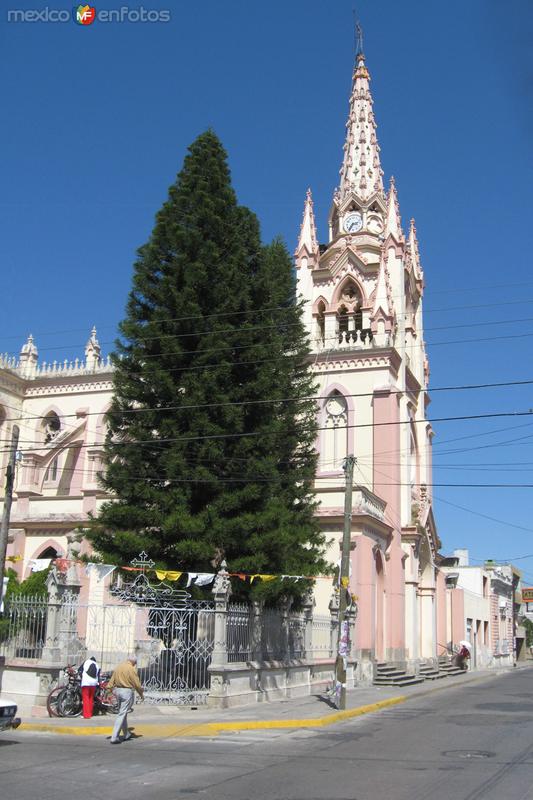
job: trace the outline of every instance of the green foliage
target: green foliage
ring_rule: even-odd
[[[526,647],[533,647],[533,622],[528,618],[524,616],[521,620],[521,623],[525,629],[526,633]]]
[[[4,612],[8,606],[10,599],[27,597],[28,598],[47,597],[48,593],[47,589],[46,582],[50,569],[45,570],[30,574],[25,580],[19,583],[16,571],[9,567],[4,574],[9,578],[4,601]],[[7,636],[10,629],[10,622],[8,618],[0,618],[0,641],[3,641]]]
[[[46,583],[50,568],[38,572],[32,573],[25,579],[21,582],[19,582],[16,571],[9,567],[4,574],[9,578],[5,599],[8,600],[12,597],[46,597],[48,592]]]
[[[291,259],[281,241],[262,247],[257,219],[249,210],[237,205],[222,145],[210,130],[193,142],[181,171],[157,217],[150,240],[138,251],[131,291],[114,359],[115,391],[109,418],[104,485],[117,499],[104,505],[88,536],[106,562],[125,564],[143,549],[162,567],[211,572],[225,556],[232,571],[314,575],[327,568],[322,558],[323,540],[315,519],[312,486],[315,470],[315,403],[307,399],[315,391],[307,364],[308,349],[300,308],[295,302]]]

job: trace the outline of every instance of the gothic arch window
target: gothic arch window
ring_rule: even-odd
[[[318,304],[316,320],[317,324],[317,338],[323,342],[324,344],[325,340],[325,305],[322,301]]]
[[[340,305],[337,312],[337,331],[339,342],[357,341],[358,332],[362,331],[363,324],[362,313],[362,301],[361,294],[359,289],[353,280],[349,280],[341,287],[339,299]]]
[[[48,559],[46,558],[54,559],[58,558],[58,552],[55,547],[49,546],[42,551],[36,558],[43,559]]]
[[[345,397],[339,391],[335,390],[329,396],[325,402],[324,409],[324,423],[322,457],[322,468],[327,471],[341,469],[347,453],[348,437],[348,409]]]
[[[59,463],[59,457],[57,454],[52,460],[47,467],[45,472],[44,479],[44,483],[56,483],[58,479]]]
[[[342,305],[339,309],[337,313],[337,330],[338,334],[339,342],[348,341],[349,320],[349,316],[348,311],[345,305]]]
[[[59,434],[61,430],[61,423],[58,414],[54,411],[50,411],[44,418],[41,426],[44,438],[44,443],[47,444],[51,443]]]

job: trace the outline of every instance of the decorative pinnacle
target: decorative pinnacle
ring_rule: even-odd
[[[296,255],[305,247],[310,255],[314,253],[318,250],[318,243],[312,196],[311,189],[308,188],[305,201],[299,238],[296,250]]]

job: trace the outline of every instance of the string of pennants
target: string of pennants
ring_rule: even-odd
[[[117,568],[133,572],[149,572],[154,573],[160,581],[177,582],[183,575],[187,575],[187,588],[192,585],[201,586],[209,586],[214,580],[217,573],[204,573],[187,571],[169,570],[158,569],[154,567],[107,565],[63,558],[53,559],[28,559],[33,572],[43,571],[53,563],[62,571],[66,570],[71,563],[85,564],[88,576],[93,568],[98,568],[98,572],[105,572],[106,576],[110,574]],[[323,575],[311,576],[300,575],[228,572],[228,576],[244,581],[249,581],[251,585],[257,580],[268,582],[278,579],[283,580],[332,580],[332,576]],[[21,555],[7,557],[6,560],[15,563],[24,559]],[[348,588],[349,578],[342,577],[341,584],[344,588]]]

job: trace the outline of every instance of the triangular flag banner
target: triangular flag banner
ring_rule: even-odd
[[[193,583],[197,586],[205,586],[209,584],[214,581],[215,577],[215,573],[188,573],[188,577],[187,588]]]
[[[32,572],[38,572],[46,570],[50,566],[51,560],[50,558],[46,559],[30,559],[29,563]]]
[[[180,578],[183,573],[182,571],[159,570],[155,570],[156,575],[158,579],[162,581],[167,580],[172,581],[176,581]]]
[[[90,577],[91,573],[96,572],[96,580],[99,582],[103,580],[117,568],[113,565],[100,564],[92,563],[88,563],[86,566],[86,574]]]

